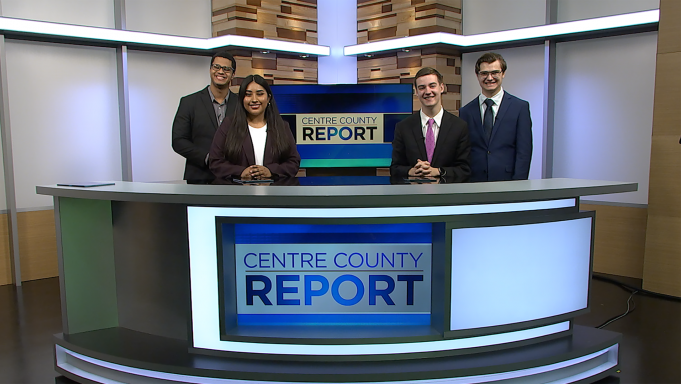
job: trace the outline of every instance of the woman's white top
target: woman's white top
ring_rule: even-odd
[[[266,141],[267,135],[267,124],[260,128],[255,128],[249,125],[249,130],[253,146],[255,157],[255,165],[264,165],[263,162]]]

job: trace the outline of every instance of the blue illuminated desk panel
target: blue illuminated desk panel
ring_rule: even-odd
[[[356,178],[302,178],[286,185],[197,185],[118,182],[114,185],[91,188],[38,187],[38,192],[55,196],[64,333],[55,337],[56,371],[80,382],[187,382],[232,383],[241,380],[260,382],[405,382],[431,380],[454,382],[550,382],[594,381],[617,370],[619,334],[572,325],[571,318],[588,311],[595,213],[579,211],[579,196],[635,191],[637,184],[563,179],[467,184],[391,185],[385,177]]]

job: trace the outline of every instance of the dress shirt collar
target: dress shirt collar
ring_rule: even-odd
[[[498,93],[492,97],[491,98],[494,102],[496,107],[500,106],[502,100],[504,95],[504,93],[503,86]],[[479,104],[481,108],[482,108],[487,97],[481,93],[479,96]]]
[[[443,116],[444,108],[441,108],[440,110],[433,118],[438,129],[441,125],[441,123]],[[422,127],[426,127],[427,123],[430,118],[421,110],[420,109],[420,114],[422,125]]]
[[[213,94],[210,86],[208,86],[209,95],[213,103],[217,103],[220,105],[226,104],[227,100],[229,96],[230,92],[228,92],[224,99],[222,103],[218,103]]]

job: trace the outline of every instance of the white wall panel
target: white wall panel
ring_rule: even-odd
[[[655,9],[659,8],[659,0],[558,0],[557,4],[557,21],[560,22],[593,18]]]
[[[126,29],[131,30],[158,33],[172,35],[208,38],[212,36],[212,11],[211,0],[127,0],[125,5],[126,9]]]
[[[2,16],[7,17],[81,25],[111,28],[115,28],[114,7],[114,0],[0,0],[0,5],[2,9]]]
[[[546,0],[463,0],[462,8],[463,16],[463,29],[464,35],[468,35],[541,25],[545,24],[546,20]]]
[[[639,182],[639,192],[594,197],[595,200],[637,204],[647,204],[650,157],[657,40],[657,32],[562,43],[557,44],[554,156],[553,177],[562,177],[633,182]]]
[[[507,64],[508,68],[502,85],[505,91],[529,102],[533,127],[533,152],[529,179],[540,179],[542,175],[542,157],[543,123],[544,114],[543,109],[544,63],[544,49],[543,45],[505,49],[495,51],[503,56]],[[475,74],[475,63],[483,52],[463,54],[462,65],[462,107],[480,94],[480,87]]]
[[[121,180],[120,142],[116,78],[115,49],[97,48],[44,43],[7,41],[6,45],[9,103],[17,203],[19,209],[48,206],[52,205],[52,197],[35,194],[35,186],[62,182]]]
[[[128,58],[130,105],[130,120],[133,177],[133,181],[166,181],[181,180],[184,172],[184,158],[174,152],[171,147],[171,133],[172,123],[181,97],[199,90],[207,86],[210,80],[209,75],[210,57],[130,51]]]

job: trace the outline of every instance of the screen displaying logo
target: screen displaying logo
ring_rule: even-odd
[[[300,114],[296,115],[297,139],[297,144],[356,144],[383,143],[384,137],[384,129],[383,114],[371,114],[347,113],[345,114]]]
[[[330,85],[308,84],[272,85],[272,90],[282,117],[288,122],[294,135],[301,158],[301,168],[350,167],[390,167],[395,124],[412,114],[413,108],[413,92],[411,84],[342,84]]]
[[[431,224],[311,225],[234,224],[234,265],[237,314],[239,325],[290,324],[430,324],[431,293],[432,231]]]

